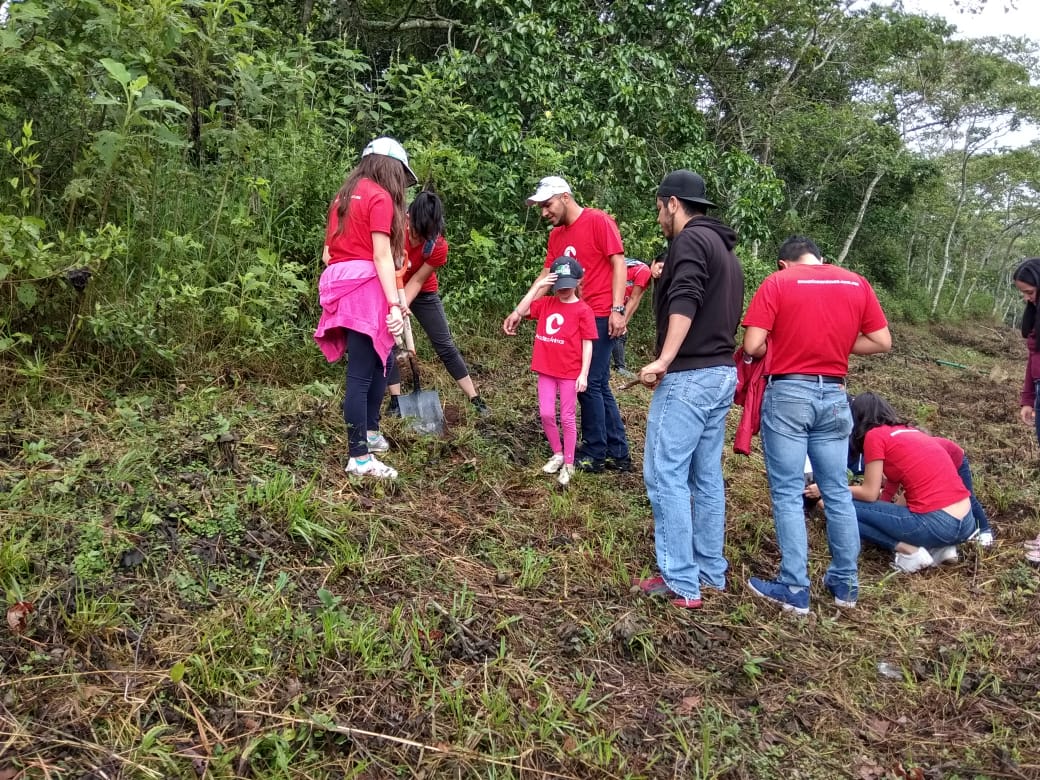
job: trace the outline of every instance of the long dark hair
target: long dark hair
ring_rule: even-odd
[[[865,392],[857,395],[851,400],[850,405],[853,421],[853,429],[850,439],[850,452],[857,457],[863,452],[863,446],[866,434],[872,429],[882,425],[911,425],[910,421],[901,415],[886,401],[875,393]]]
[[[1015,270],[1013,276],[1013,281],[1021,281],[1032,286],[1040,291],[1040,258],[1030,258],[1023,261]],[[1040,341],[1040,324],[1037,317],[1037,302],[1026,302],[1021,329],[1023,337],[1028,337],[1032,332]]]
[[[362,178],[370,179],[389,193],[394,206],[390,238],[392,255],[395,262],[404,254],[404,234],[405,196],[409,181],[403,163],[386,155],[371,154],[361,158],[359,163],[349,174],[335,197],[338,224],[336,235],[340,235],[344,228],[351,200],[350,196]]]
[[[445,227],[443,204],[437,194],[430,190],[424,190],[417,195],[408,208],[408,214],[411,232],[417,237],[425,241],[434,241],[444,233]]]

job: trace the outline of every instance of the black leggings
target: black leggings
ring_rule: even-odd
[[[368,455],[367,430],[379,430],[380,407],[387,383],[385,368],[375,350],[370,336],[347,328],[347,359],[343,413],[348,433],[349,453],[352,458]]]
[[[431,342],[437,355],[453,379],[457,381],[469,375],[469,370],[461,354],[453,340],[446,317],[442,302],[437,293],[431,292],[420,292],[409,307],[411,311]],[[392,359],[387,378],[387,384],[400,384],[400,373],[396,361]]]

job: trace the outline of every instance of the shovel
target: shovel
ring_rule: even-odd
[[[422,390],[419,369],[409,316],[404,319],[404,360],[408,362],[412,373],[412,393],[401,393],[398,399],[399,407],[402,418],[410,418],[412,427],[420,433],[439,435],[443,435],[445,422],[439,394],[432,390]],[[403,306],[405,302],[404,291],[399,289],[399,295]]]

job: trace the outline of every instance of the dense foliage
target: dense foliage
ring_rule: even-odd
[[[287,350],[308,354],[326,203],[368,139],[390,133],[404,141],[425,184],[437,187],[448,207],[452,261],[443,275],[448,307],[463,317],[512,305],[544,252],[544,224],[523,202],[538,178],[554,172],[568,177],[582,203],[606,208],[618,217],[629,255],[651,257],[662,244],[653,215],[653,188],[664,171],[681,166],[703,171],[726,219],[737,227],[750,285],[766,274],[776,242],[793,229],[815,235],[828,255],[876,280],[894,314],[982,312],[1006,316],[1013,302],[1006,275],[1019,256],[1040,251],[1037,146],[1001,151],[993,140],[1040,113],[1034,45],[1024,40],[956,41],[946,23],[878,6],[857,10],[843,0],[665,0],[655,3],[508,0],[372,2],[201,0],[25,0],[5,4],[0,30],[0,123],[5,141],[0,172],[0,355],[93,357],[118,375],[172,373],[218,362],[260,367]]]

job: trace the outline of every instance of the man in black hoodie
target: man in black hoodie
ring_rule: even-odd
[[[656,359],[639,370],[640,381],[655,389],[648,417],[644,461],[644,478],[654,515],[656,556],[660,575],[634,582],[645,592],[668,597],[674,606],[699,609],[702,585],[723,591],[728,564],[724,556],[725,498],[721,463],[726,417],[737,384],[734,360],[735,334],[743,308],[743,272],[733,249],[737,240],[734,230],[706,214],[714,204],[706,198],[703,177],[688,170],[676,170],[664,177],[657,192],[657,220],[670,247],[654,292],[653,306],[657,330]]]

